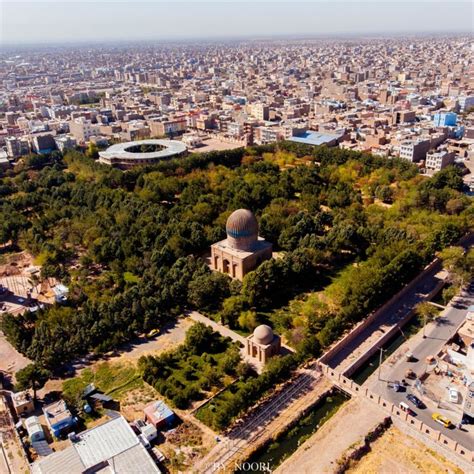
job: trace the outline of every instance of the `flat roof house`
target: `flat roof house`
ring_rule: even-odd
[[[64,400],[60,400],[48,405],[43,408],[43,412],[48,426],[55,437],[59,437],[63,431],[67,430],[73,427],[75,423],[75,421]]]
[[[137,436],[124,418],[120,416],[79,434],[70,434],[71,445],[65,449],[54,453],[32,464],[31,469],[32,474],[53,474],[65,473],[70,474],[112,473],[135,473],[152,474],[161,472]]]
[[[144,410],[145,416],[146,421],[147,421],[157,428],[164,426],[164,425],[168,427],[172,425],[175,420],[176,415],[163,401],[159,400],[160,401],[155,401],[146,406]]]

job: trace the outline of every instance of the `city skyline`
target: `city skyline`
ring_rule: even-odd
[[[340,2],[270,2],[262,0],[253,3],[236,1],[219,3],[194,1],[162,2],[139,2],[135,3],[105,0],[101,2],[42,2],[2,2],[0,12],[2,25],[1,43],[5,45],[44,44],[98,42],[204,40],[298,36],[319,37],[410,34],[461,33],[472,32],[472,22],[473,8],[470,2],[442,2],[436,1],[400,2],[386,1],[377,3],[348,1]]]

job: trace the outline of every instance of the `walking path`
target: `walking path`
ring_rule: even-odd
[[[210,327],[215,331],[221,334],[222,336],[231,338],[232,340],[240,343],[245,345],[245,338],[228,328],[218,323],[196,311],[191,311],[186,313],[191,319],[197,322],[200,322]]]

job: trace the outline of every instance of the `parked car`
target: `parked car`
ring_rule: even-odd
[[[400,402],[399,404],[399,408],[403,411],[407,413],[412,416],[416,416],[416,413],[412,410],[410,408],[405,402]]]
[[[457,389],[455,388],[450,388],[452,387],[448,388],[448,393],[449,401],[453,403],[459,403],[459,393]]]
[[[392,385],[392,387],[395,392],[399,392],[403,390],[403,388],[402,384],[398,381],[394,381]]]
[[[158,329],[153,329],[145,336],[148,338],[152,338],[156,336],[160,333],[160,330]]]
[[[411,394],[407,394],[406,397],[408,400],[409,401],[414,404],[417,408],[422,409],[426,408],[425,404],[417,397],[415,395]]]
[[[452,426],[452,422],[449,419],[442,415],[438,413],[433,413],[432,415],[432,419],[438,423],[442,425],[447,428],[449,428]]]

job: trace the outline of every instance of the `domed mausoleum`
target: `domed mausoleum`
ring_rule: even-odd
[[[212,269],[225,273],[236,279],[242,280],[245,274],[253,270],[263,261],[272,258],[272,244],[266,241],[258,236],[258,224],[254,215],[250,210],[244,209],[238,209],[231,214],[227,220],[226,225],[226,230],[227,238],[211,246],[211,265]]]
[[[248,337],[245,342],[245,350],[246,356],[256,360],[261,364],[266,364],[269,358],[280,353],[281,343],[280,337],[274,334],[271,328],[267,325],[260,325],[254,330],[253,334]]]

